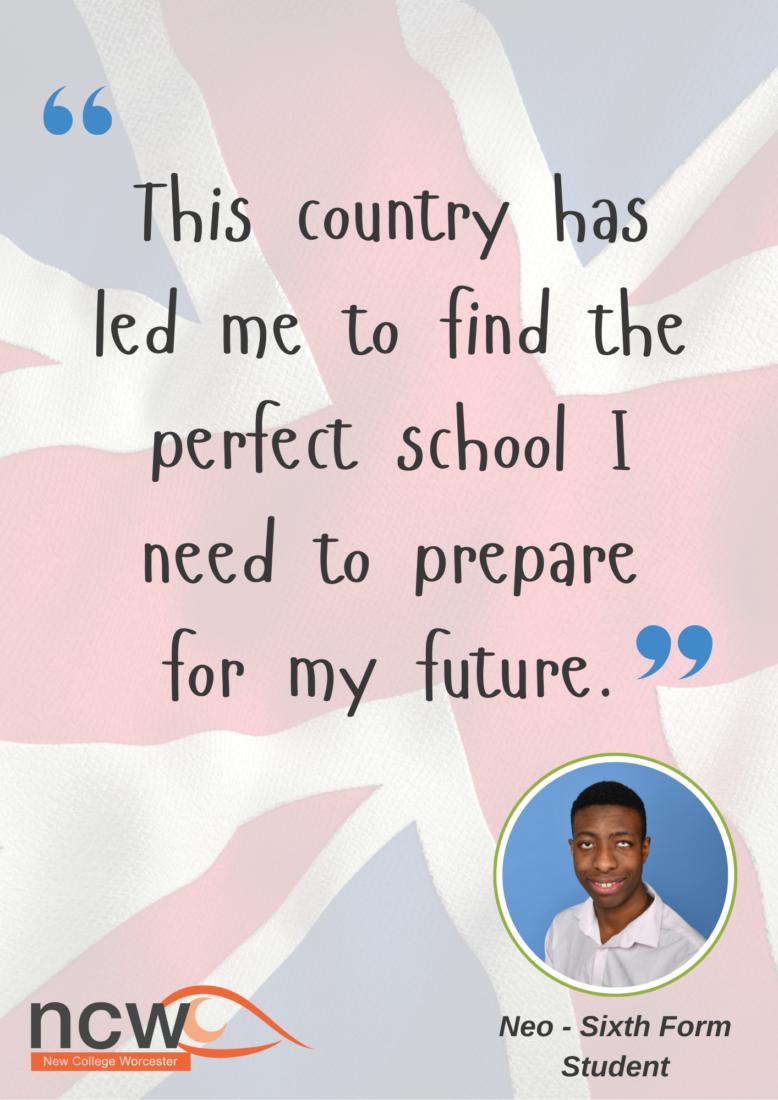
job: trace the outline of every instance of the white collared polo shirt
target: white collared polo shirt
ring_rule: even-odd
[[[602,945],[594,904],[591,898],[558,914],[554,919],[545,939],[545,963],[561,975],[586,985],[606,987],[632,987],[654,982],[671,973],[691,959],[705,942],[704,938],[665,903],[645,881],[646,890],[655,898],[653,904],[619,933]]]

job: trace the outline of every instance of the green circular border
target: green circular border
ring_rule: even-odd
[[[663,761],[632,753],[609,752],[595,754],[571,760],[547,773],[529,787],[511,809],[501,830],[496,847],[493,869],[493,883],[496,903],[502,922],[512,941],[526,959],[547,978],[575,991],[588,995],[608,997],[624,997],[648,994],[673,983],[684,977],[705,959],[721,937],[729,921],[734,905],[737,892],[737,858],[734,843],[725,819],[716,805],[703,788],[684,773]],[[594,989],[583,989],[551,974],[538,963],[535,958],[522,948],[514,936],[505,917],[500,901],[497,877],[499,856],[507,827],[516,810],[532,791],[551,776],[576,764],[612,757],[622,757],[635,760],[647,761],[674,772],[699,791],[713,808],[725,830],[729,842],[733,864],[733,890],[729,909],[718,934],[701,957],[680,974],[668,981],[658,983],[649,989],[620,993]]]

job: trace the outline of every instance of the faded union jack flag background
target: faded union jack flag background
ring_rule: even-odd
[[[773,1097],[778,990],[776,516],[778,413],[778,8],[768,0],[640,4],[631,0],[293,0],[27,0],[2,4],[0,135],[0,473],[3,507],[0,855],[0,1081],[5,1097],[621,1097],[622,1080],[562,1076],[563,1057],[621,1058],[623,1040],[580,1035],[585,1014],[732,1020],[726,1041],[651,1037],[638,1056],[672,1059],[672,1076],[631,1081],[630,1096]],[[706,790],[728,820],[738,854],[738,900],[721,942],[684,980],[632,1001],[606,1001],[550,981],[519,953],[502,926],[492,887],[495,841],[510,809],[529,786],[567,760],[601,752],[640,753],[680,768]],[[70,1005],[76,1050],[78,1012],[90,1003],[151,1005],[193,984],[228,988],[298,1039],[244,1058],[193,1057],[191,1072],[30,1072],[30,1004]],[[561,543],[577,554],[575,583],[493,584],[467,559],[455,584],[454,546],[503,545],[507,573],[515,547]],[[589,310],[604,303],[618,339],[619,288],[627,288],[631,324],[680,315],[683,355],[665,352],[598,355]],[[710,662],[688,683],[680,653],[650,680],[634,640],[645,625],[705,625],[715,641]],[[477,694],[473,656],[469,698],[450,697],[442,673],[481,648],[530,669],[526,699]],[[238,1002],[211,997],[196,1013],[213,1051],[268,1044],[280,1036]],[[265,399],[264,431],[288,428],[279,464],[267,436],[260,474],[250,438],[225,469],[221,433],[255,431],[255,409]],[[556,679],[537,697],[534,661],[585,657],[589,695],[576,699]],[[582,546],[632,545],[629,586],[604,571],[582,581]],[[243,353],[223,350],[223,314],[265,318],[266,354]],[[335,683],[326,701],[321,665],[316,696],[290,692],[290,658],[329,659]],[[585,214],[586,238],[556,240],[554,173],[561,175],[565,207]],[[353,550],[370,558],[364,580],[324,584],[319,567],[325,533],[332,579]],[[554,1021],[553,1035],[531,1041],[498,1036],[502,1015]],[[362,351],[381,321],[397,325],[395,350],[356,355],[348,347],[351,306]],[[418,546],[441,548],[448,571],[414,594]],[[183,457],[152,480],[154,432],[178,433]],[[519,329],[540,323],[543,288],[550,289],[546,352],[521,351]],[[592,204],[607,196],[619,215],[615,243],[594,238]],[[148,330],[168,325],[171,287],[177,290],[174,353],[149,351]],[[457,463],[457,403],[469,438],[487,444],[487,469],[471,446],[465,471]],[[144,544],[168,549],[170,580],[144,579]],[[93,1034],[122,1029],[118,1051],[138,1051],[127,1021],[95,1016]],[[505,317],[512,344],[485,349],[485,314]],[[649,230],[637,245],[621,239],[633,196]],[[506,469],[491,457],[503,436],[519,440],[523,457]],[[460,285],[457,358],[449,355],[448,298]],[[614,408],[624,414],[627,473],[616,471]],[[551,460],[533,469],[523,450],[533,436],[550,440]],[[197,664],[215,669],[212,691],[193,695],[187,679]],[[425,699],[425,638],[435,627],[434,693]],[[246,580],[245,561],[260,575],[274,517],[271,583]],[[565,404],[564,470],[554,468],[557,405]],[[180,699],[172,701],[171,639],[180,629]],[[172,174],[182,208],[200,213],[173,233]],[[96,356],[97,289],[104,290],[104,354]],[[185,582],[174,551],[187,542],[202,552],[182,566],[198,583]],[[279,333],[294,356],[279,349],[271,322],[285,314],[300,323]],[[195,428],[213,435],[193,448],[206,470],[192,462],[184,439]],[[403,434],[412,425],[424,460],[415,471]],[[148,241],[143,234],[147,182],[157,182]],[[54,1012],[45,1017],[43,1048],[59,1048]],[[473,212],[490,228],[508,203],[490,250]],[[359,685],[375,658],[357,709],[342,669]],[[223,659],[234,664],[227,698],[220,678]],[[468,355],[470,317],[482,320]],[[428,453],[436,430],[441,467]],[[222,218],[211,240],[212,202]]]

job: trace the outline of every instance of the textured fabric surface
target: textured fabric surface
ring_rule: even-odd
[[[0,122],[8,166],[0,181],[0,472],[4,639],[0,822],[0,1086],[7,1097],[194,1095],[622,1096],[620,1079],[563,1076],[563,1058],[621,1059],[622,1040],[582,1033],[583,1017],[634,1011],[552,982],[517,951],[500,920],[491,880],[496,837],[516,800],[550,770],[591,753],[637,753],[680,768],[707,791],[729,823],[740,866],[737,902],[722,940],[690,975],[639,1000],[656,1025],[638,1057],[672,1059],[672,1076],[633,1083],[635,1097],[773,1097],[772,1034],[778,1013],[775,746],[778,593],[774,579],[778,355],[778,28],[773,4],[595,4],[444,0],[267,0],[30,0],[3,12]],[[192,1074],[30,1073],[30,1003],[138,1002],[141,1010],[192,983],[229,987],[316,1048],[316,1055],[289,1043],[234,1061],[202,1058]],[[639,195],[650,232],[635,244],[556,237],[553,173],[562,173],[566,205],[593,218],[592,204],[609,195],[624,228],[628,198]],[[591,308],[618,309],[623,286],[632,324],[652,328],[652,355],[596,354]],[[262,316],[270,332],[264,357],[224,351],[223,315]],[[257,1016],[215,997],[196,1008],[200,1026],[251,1042]],[[733,1020],[727,1041],[657,1038],[662,1016]],[[345,313],[358,304],[360,342],[387,320],[399,328],[394,352],[352,355]],[[290,657],[332,662],[332,694],[311,694],[291,691]],[[634,639],[647,624],[663,625],[674,643],[666,665],[650,680]],[[713,655],[692,681],[675,640],[692,623],[711,631]],[[252,232],[239,244],[208,231],[216,191],[226,226],[232,201],[243,197]],[[333,575],[354,550],[370,556],[363,582],[322,583],[321,535],[328,532]],[[549,671],[540,695],[535,663],[585,659],[577,698]],[[172,172],[205,226],[199,243],[187,218],[177,242],[171,212]],[[542,355],[519,350],[519,330],[539,323],[543,288],[550,290],[548,347]],[[151,481],[155,432],[179,433],[182,459]],[[153,354],[145,334],[168,323],[169,288],[178,288],[174,354]],[[514,595],[515,547],[539,548],[546,569]],[[499,1036],[502,1016],[554,1022],[548,1037]],[[419,546],[445,555],[446,569],[414,595]],[[113,124],[102,136],[85,131],[81,110],[96,88]],[[269,517],[275,530],[272,583],[250,583],[243,565],[268,551]],[[43,107],[56,89],[74,124],[59,136],[44,130]],[[389,202],[406,202],[415,220],[414,239],[389,235]],[[144,580],[145,543],[167,548],[171,578]],[[202,580],[188,584],[175,565],[175,549],[198,546],[198,561]],[[171,638],[184,627],[180,700],[171,701]],[[485,315],[504,317],[512,350],[484,345]],[[453,286],[461,286],[457,358],[443,324]],[[114,347],[110,318],[134,316],[132,356]],[[166,182],[155,195],[151,240],[142,240],[143,182]],[[619,584],[606,555],[626,543],[635,583]],[[657,321],[678,314],[678,356],[659,347]],[[277,347],[271,321],[293,315],[294,355]],[[576,556],[569,586],[550,573],[561,542]],[[208,696],[190,692],[188,677],[202,663],[217,670]],[[106,290],[105,354],[95,356],[97,288]],[[627,471],[617,470],[613,409],[624,412]],[[526,662],[526,698],[501,690],[500,660],[515,679]],[[230,546],[233,580],[220,584],[207,559]],[[336,207],[350,216],[342,239],[326,236],[325,216]],[[425,699],[425,638],[435,628],[433,692]],[[273,458],[271,434],[282,428],[295,467]],[[221,660],[242,662],[228,697],[220,691]],[[565,404],[564,469],[553,463],[560,404]],[[508,208],[487,258],[476,215],[489,226]],[[369,225],[377,203],[381,241],[358,236],[358,208]],[[495,446],[514,438],[521,458],[501,467]],[[223,431],[247,437],[225,469]],[[316,241],[299,232],[299,209],[310,200]],[[457,415],[463,439],[484,441],[459,468]],[[552,457],[540,467],[525,459],[540,436]],[[430,237],[420,231],[422,192],[430,192]],[[460,660],[470,660],[470,695],[446,693],[462,685]],[[467,319],[481,319],[473,355],[467,354]],[[409,426],[424,461],[410,472]],[[347,464],[338,469],[332,443],[339,429]],[[372,668],[354,716],[352,687]],[[587,578],[583,548],[602,547]],[[134,1049],[125,1018],[119,1050]],[[617,311],[607,335],[622,344]]]

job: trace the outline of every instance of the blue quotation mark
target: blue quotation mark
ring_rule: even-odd
[[[662,626],[650,625],[640,631],[636,640],[637,649],[642,656],[654,662],[651,668],[638,679],[643,679],[653,674],[663,667],[671,653],[672,642],[670,634]],[[695,662],[692,668],[679,679],[683,679],[695,674],[705,666],[709,659],[712,651],[712,636],[706,628],[698,625],[691,625],[682,630],[678,638],[678,648],[683,656]]]
[[[55,104],[56,98],[65,86],[55,91],[46,102],[43,113],[43,119],[44,125],[48,132],[55,135],[63,135],[71,129],[73,122],[72,113],[64,106]],[[83,108],[82,117],[84,128],[93,135],[101,135],[107,132],[112,124],[112,115],[105,107],[95,104],[94,101],[99,92],[103,90],[104,86],[99,88],[89,96]]]

